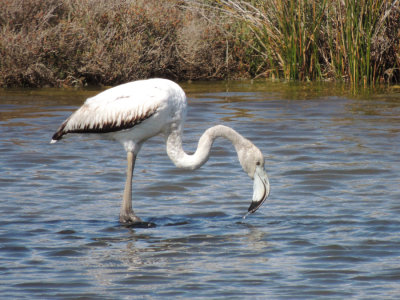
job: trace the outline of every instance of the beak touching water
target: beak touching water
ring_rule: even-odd
[[[268,178],[266,173],[263,167],[257,166],[254,175],[253,196],[252,202],[249,208],[248,209],[248,214],[254,213],[258,208],[262,205],[269,195],[270,191],[270,187]]]

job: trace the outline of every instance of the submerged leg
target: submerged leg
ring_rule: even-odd
[[[119,219],[121,223],[130,223],[141,222],[141,219],[135,215],[132,209],[132,179],[136,156],[133,152],[127,151],[127,174],[125,187],[123,196],[123,200],[120,211],[120,215]]]

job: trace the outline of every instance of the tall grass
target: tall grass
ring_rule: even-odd
[[[275,75],[281,77],[282,74],[286,79],[305,80],[315,79],[322,77],[321,68],[318,52],[318,45],[320,38],[320,28],[326,1],[321,1],[320,5],[316,6],[315,1],[289,1],[271,0],[268,4],[269,8],[264,11],[265,18],[260,27],[255,27],[254,32],[260,42],[261,48],[266,54],[274,68]]]
[[[219,0],[219,9],[237,20],[246,23],[252,34],[247,36],[248,44],[253,50],[252,60],[255,56],[262,57],[263,64],[253,76],[282,77],[287,79],[304,80],[327,79],[341,79],[348,80],[354,84],[372,84],[378,81],[400,81],[400,8],[398,0],[343,0],[339,1],[321,0],[255,0],[251,1],[229,0]]]
[[[336,76],[347,76],[352,83],[356,84],[362,82],[366,84],[374,83],[383,77],[388,66],[386,65],[385,52],[391,48],[390,42],[395,47],[399,47],[398,40],[393,39],[391,42],[391,32],[387,32],[388,19],[392,16],[400,17],[398,9],[396,6],[397,1],[373,0],[346,0],[342,2],[339,1],[327,8],[327,25],[326,23],[328,41],[330,48],[331,67],[337,72]],[[400,27],[397,27],[398,34],[400,34]]]

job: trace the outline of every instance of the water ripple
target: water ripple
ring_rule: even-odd
[[[243,218],[252,197],[252,181],[243,172],[228,141],[217,140],[208,163],[195,172],[176,169],[166,155],[162,138],[154,138],[144,145],[138,159],[134,175],[134,208],[144,221],[157,225],[149,228],[122,226],[117,221],[124,183],[125,154],[120,145],[107,141],[89,140],[79,135],[52,146],[48,144],[52,133],[68,114],[93,91],[48,93],[33,90],[2,92],[0,100],[0,191],[0,296],[5,299],[119,299],[166,298],[345,299],[397,299],[400,292],[400,220],[399,163],[400,135],[398,114],[400,110],[399,95],[374,95],[352,99],[337,93],[329,87],[307,90],[308,86],[294,87],[283,84],[247,83],[224,84],[198,83],[185,85],[190,103],[184,141],[187,151],[193,151],[199,137],[206,128],[214,124],[223,123],[234,128],[253,141],[264,153],[272,188],[270,197],[257,213]]]

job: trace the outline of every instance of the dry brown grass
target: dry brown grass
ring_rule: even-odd
[[[232,43],[220,31],[218,23],[203,18],[195,11],[186,9],[181,1],[172,1],[140,0],[136,1],[80,0],[2,0],[0,4],[0,86],[50,86],[98,84],[111,85],[141,78],[161,76],[178,80],[199,79],[219,79],[226,78],[229,66],[227,62],[226,47],[227,43]]]

